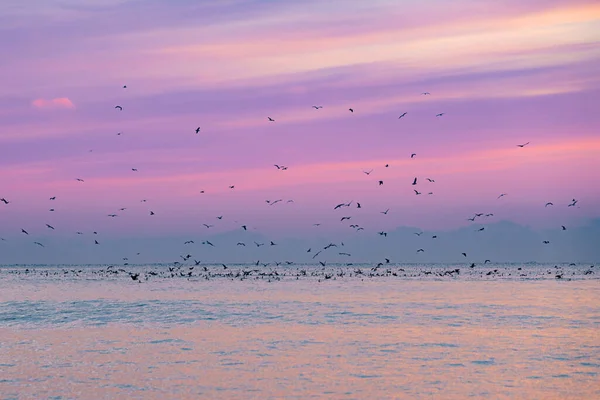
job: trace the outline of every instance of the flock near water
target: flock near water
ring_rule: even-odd
[[[284,277],[300,278],[310,276],[325,280],[346,277],[377,277],[382,276],[419,277],[453,277],[466,274],[471,277],[492,276],[513,276],[529,277],[525,272],[497,269],[483,271],[475,269],[478,265],[469,259],[468,254],[457,248],[457,254],[462,254],[466,264],[463,268],[453,268],[436,271],[411,267],[411,272],[407,272],[405,268],[392,268],[393,262],[387,257],[369,267],[352,268],[353,263],[342,264],[342,268],[337,270],[334,263],[330,267],[327,262],[327,255],[335,251],[337,256],[352,257],[351,249],[341,249],[344,242],[327,244],[320,248],[309,248],[305,250],[322,269],[313,269],[310,273],[305,269],[284,269],[277,272],[264,270],[267,266],[294,265],[292,261],[275,261],[264,263],[259,260],[254,263],[255,268],[232,271],[223,263],[219,267],[204,265],[195,259],[191,252],[181,255],[165,270],[145,270],[141,272],[129,272],[121,267],[112,265],[104,269],[95,269],[90,273],[99,277],[113,277],[125,275],[136,281],[147,280],[153,277],[170,278],[181,277],[201,279],[223,278],[258,279],[278,280]],[[352,221],[353,213],[364,208],[359,201],[352,200],[332,205],[332,212],[339,212],[339,222],[358,232],[366,229]],[[435,181],[433,177],[415,177],[410,183],[416,196],[434,194]],[[79,272],[71,269],[47,271],[19,269],[9,272],[14,274],[69,275],[78,276]],[[238,247],[255,246],[277,246],[274,238],[266,243],[238,241],[229,245]],[[294,199],[267,199],[264,203],[271,207],[281,203],[294,203]],[[494,217],[494,213],[485,213],[477,212],[465,219],[474,223],[478,218]],[[12,202],[9,196],[5,194],[0,200],[0,206],[10,208]],[[210,230],[226,216],[218,215],[215,223],[203,223],[199,225]],[[552,275],[561,280],[565,274],[560,268],[541,275]],[[107,218],[118,218],[128,207],[121,207],[117,211],[107,214]],[[588,275],[593,274],[593,265],[581,273],[572,271],[571,276]],[[283,174],[289,167],[280,163],[272,163],[273,167]],[[57,231],[56,226],[41,222],[40,227],[52,231]],[[515,145],[518,151],[525,151],[530,142]],[[384,180],[374,178],[374,189],[385,184]],[[564,206],[573,207],[578,205],[578,200],[574,198]],[[215,247],[215,244],[208,240],[202,240],[200,245]],[[397,119],[410,118],[408,111],[402,111]],[[415,248],[415,253],[424,253],[428,249],[424,246]],[[314,112],[323,112],[323,105],[313,105]],[[189,130],[197,135],[201,134],[202,130],[200,126]],[[39,241],[32,241],[32,245],[45,248],[46,244]],[[384,238],[388,237],[388,232],[380,230],[375,233]],[[95,246],[101,246],[101,242],[96,238],[91,238],[91,243]],[[248,231],[249,225],[239,223],[239,230]],[[370,178],[375,169],[361,171],[365,175]],[[113,108],[118,112],[126,112],[122,105],[117,105]],[[73,179],[80,184],[87,184],[84,178],[78,177]],[[197,243],[191,238],[182,243],[187,246]],[[123,257],[123,267],[129,267],[129,257]],[[21,229],[21,234],[29,236],[30,227]],[[266,123],[276,123],[276,119],[268,115]],[[509,193],[500,193],[495,200],[500,201]],[[55,196],[51,196],[48,201],[55,203],[61,201]],[[548,200],[543,207],[554,207],[554,202]],[[434,113],[435,118],[442,118],[446,112]],[[148,214],[149,219],[157,214],[150,208]],[[474,230],[485,235],[485,226]],[[383,215],[388,215],[390,208],[378,212]],[[227,186],[228,190],[235,190],[235,183]],[[417,152],[406,156],[415,160]],[[550,240],[543,240],[542,245],[551,245]],[[322,224],[313,221],[312,226],[317,228]],[[138,173],[138,167],[131,167],[131,172]],[[559,229],[564,232],[568,228],[562,224]],[[354,114],[356,110],[350,107],[347,112]],[[139,256],[143,249],[136,249],[135,254]],[[98,230],[90,230],[93,235],[98,235]],[[430,96],[430,92],[422,92],[422,96]],[[76,235],[84,235],[84,231],[77,231]],[[148,199],[141,199],[139,203],[146,203]],[[439,236],[434,235],[430,238],[435,241]],[[487,265],[492,260],[486,260],[482,265]],[[389,168],[391,164],[385,164],[382,168]],[[207,191],[199,189],[199,194],[203,194]],[[414,232],[418,237],[424,232]],[[54,212],[56,208],[52,207],[48,212]],[[128,85],[123,85],[121,89],[126,90]],[[0,238],[1,242],[6,242],[6,238]],[[122,132],[116,134],[121,137]]]

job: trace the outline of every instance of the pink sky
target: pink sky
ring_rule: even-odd
[[[46,222],[141,234],[160,228],[172,233],[193,231],[194,226],[224,213],[231,220],[215,229],[235,229],[239,220],[263,229],[309,229],[314,222],[336,225],[340,214],[331,210],[335,204],[352,200],[365,204],[361,222],[376,229],[407,225],[446,230],[464,225],[466,217],[480,210],[493,209],[499,218],[541,227],[548,225],[547,201],[565,206],[573,197],[580,200],[581,209],[555,211],[562,221],[582,221],[600,216],[600,79],[600,4],[595,1],[384,1],[243,1],[217,2],[101,0],[24,2],[10,0],[0,4],[0,49],[11,56],[0,61],[0,196],[12,203],[0,206],[0,237],[18,235],[22,226],[43,233]],[[294,199],[294,203],[266,206],[265,199]],[[127,206],[118,222],[105,216]],[[413,193],[412,178],[419,177],[419,197]],[[392,209],[387,220],[378,220],[380,210]],[[288,165],[287,171],[278,171],[272,164]],[[149,209],[158,214],[150,221]],[[369,177],[361,171],[374,169]],[[530,142],[524,149],[515,145]]]

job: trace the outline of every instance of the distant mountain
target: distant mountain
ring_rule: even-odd
[[[187,237],[158,237],[112,238],[89,234],[68,238],[48,235],[43,237],[8,237],[0,243],[0,263],[123,263],[182,262],[187,255],[191,255],[187,262],[194,260],[205,262],[254,262],[258,260],[265,262],[281,261],[306,262],[378,262],[388,257],[392,262],[422,263],[481,263],[487,259],[497,262],[600,262],[600,219],[594,219],[584,226],[562,230],[561,226],[540,231],[508,221],[483,224],[476,220],[472,225],[449,231],[423,231],[418,228],[401,226],[381,235],[376,232],[351,230],[338,236],[321,232],[314,235],[274,237],[262,233],[240,229],[212,234],[201,229],[198,234]],[[35,246],[34,241],[42,243],[45,247]],[[215,245],[202,244],[205,240]],[[183,244],[191,239],[194,243]],[[324,250],[329,243],[334,245]],[[320,250],[319,256],[312,258]],[[425,251],[417,253],[420,248]]]

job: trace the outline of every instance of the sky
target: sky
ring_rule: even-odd
[[[105,261],[132,251],[124,243],[136,243],[149,262],[178,258],[180,238],[200,242],[224,235],[251,243],[250,236],[238,238],[243,223],[256,238],[302,244],[348,237],[365,259],[376,256],[363,250],[383,232],[406,229],[456,233],[488,226],[487,232],[514,224],[516,232],[550,236],[563,225],[600,239],[596,228],[600,214],[600,75],[600,3],[589,0],[476,1],[472,0],[275,1],[259,0],[5,0],[0,3],[0,51],[0,85],[0,197],[10,202],[0,208],[0,262]],[[515,253],[514,259],[556,259],[573,252],[593,253],[594,241],[557,241],[551,253],[538,249]],[[250,259],[261,254],[233,255],[233,242],[214,250],[198,244],[196,252],[213,259]],[[452,260],[454,256],[432,247],[431,260]],[[475,213],[491,213],[489,218],[468,221]],[[157,251],[156,241],[174,244]],[[352,206],[333,210],[335,205],[352,201]],[[500,249],[509,239],[495,238]],[[271,206],[265,201],[284,200]],[[292,250],[277,257],[292,256]]]

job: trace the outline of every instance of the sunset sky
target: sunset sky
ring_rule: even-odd
[[[348,215],[371,235],[401,226],[446,230],[469,226],[467,218],[478,212],[495,213],[489,222],[506,220],[540,229],[583,225],[600,215],[600,2],[589,0],[477,0],[268,1],[264,0],[5,0],[0,3],[0,185],[0,196],[11,203],[0,203],[0,237],[30,242],[41,234],[70,238],[78,232],[100,231],[114,236],[193,235],[199,241],[208,231],[202,224],[214,224],[209,233],[233,231],[245,224],[257,232],[288,236],[312,234],[316,222],[324,232],[353,231],[339,218]],[[337,203],[359,201],[363,208],[332,209]],[[283,199],[272,207],[264,201]],[[575,197],[578,207],[566,207]],[[273,164],[289,167],[278,171]]]

